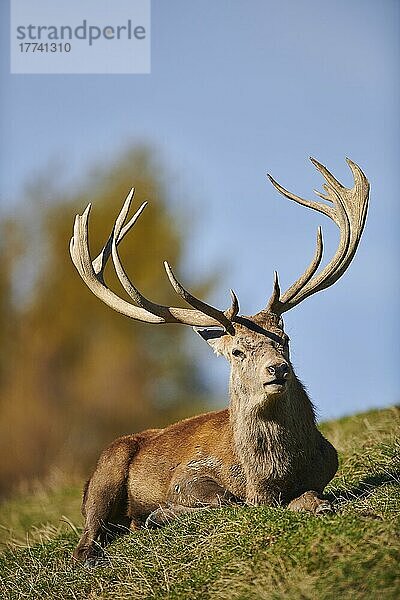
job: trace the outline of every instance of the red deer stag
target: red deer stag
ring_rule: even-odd
[[[111,308],[133,319],[155,324],[176,323],[194,326],[196,331],[217,353],[225,356],[231,365],[229,408],[187,419],[162,429],[153,429],[119,438],[103,451],[92,476],[85,487],[82,510],[85,520],[84,532],[74,553],[75,559],[94,565],[102,554],[104,545],[119,531],[142,526],[158,526],[185,513],[236,502],[252,505],[287,505],[290,510],[318,513],[331,510],[331,504],[321,496],[325,487],[335,474],[338,464],[336,451],[317,429],[313,406],[290,363],[288,337],[285,333],[282,315],[313,294],[333,285],[344,273],[355,255],[365,223],[369,196],[369,183],[360,168],[352,160],[347,161],[354,177],[354,187],[345,188],[320,162],[310,159],[325,179],[325,194],[316,192],[325,202],[306,200],[288,191],[269,177],[276,189],[289,199],[324,214],[334,221],[340,230],[340,241],[334,258],[316,275],[323,253],[322,228],[318,229],[315,255],[304,273],[281,295],[276,272],[271,298],[264,309],[252,316],[239,316],[239,303],[233,291],[230,309],[221,311],[194,297],[176,278],[168,262],[163,263],[174,291],[192,307],[178,308],[156,304],[144,297],[130,280],[120,261],[118,245],[143,211],[145,203],[127,223],[126,221],[134,191],[130,192],[101,253],[92,261],[88,245],[88,223],[90,204],[81,216],[76,217],[70,251],[74,265],[90,290]],[[103,275],[110,254],[120,282],[135,304],[130,303],[115,294],[106,286]]]

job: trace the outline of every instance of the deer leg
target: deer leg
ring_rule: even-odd
[[[208,476],[195,476],[191,472],[188,476],[174,481],[171,486],[166,503],[150,513],[146,520],[145,527],[162,527],[167,523],[185,514],[213,508],[217,508],[223,505],[228,505],[239,501],[235,496],[217,482]]]
[[[323,499],[314,491],[307,491],[300,496],[292,500],[288,505],[288,509],[295,512],[310,512],[316,515],[326,513],[333,512],[333,508],[331,504],[328,500]]]
[[[93,566],[104,556],[103,549],[115,536],[129,531],[130,519],[127,514],[127,488],[126,484],[129,466],[133,456],[137,449],[137,441],[134,436],[126,436],[117,440],[103,452],[99,460],[95,471],[85,487],[82,506],[82,512],[85,518],[85,526],[80,540],[73,554],[73,558],[78,561],[85,561],[86,566]]]
[[[81,538],[73,554],[74,559],[80,561],[85,561],[86,566],[93,566],[104,558],[104,547],[108,544],[117,536],[128,532],[131,519],[126,516],[126,493],[122,476],[121,479],[121,486],[113,485],[106,486],[101,489],[97,488],[96,477],[89,482],[85,513],[86,517],[85,522],[85,526]]]

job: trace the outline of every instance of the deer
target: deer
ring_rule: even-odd
[[[318,227],[314,257],[302,275],[282,294],[276,270],[272,294],[264,308],[252,316],[239,316],[239,301],[232,289],[229,309],[220,310],[195,297],[178,280],[168,262],[163,263],[169,280],[177,295],[191,307],[183,308],[160,305],[144,297],[128,276],[119,256],[118,246],[143,212],[146,201],[127,222],[134,191],[130,190],[106,243],[97,257],[92,261],[88,241],[88,224],[91,204],[75,220],[70,247],[71,258],[79,274],[90,291],[115,311],[132,319],[152,324],[188,324],[217,354],[225,357],[230,364],[229,407],[186,419],[161,429],[151,429],[117,438],[102,452],[92,475],[84,487],[82,509],[85,526],[72,558],[92,567],[104,558],[104,548],[116,535],[146,527],[160,527],[185,514],[236,504],[251,506],[284,506],[293,511],[304,511],[317,515],[333,512],[333,506],[323,495],[324,489],[338,471],[338,456],[336,450],[317,428],[315,409],[303,385],[294,372],[289,353],[289,338],[284,329],[283,315],[312,295],[333,285],[347,270],[357,250],[365,224],[369,200],[369,183],[361,168],[350,159],[346,159],[353,176],[354,186],[346,189],[319,161],[311,158],[312,163],[324,178],[324,192],[315,192],[323,201],[308,200],[288,191],[269,175],[269,179],[279,193],[295,202],[325,215],[336,224],[340,232],[338,247],[331,261],[317,273],[323,254],[322,228]],[[119,280],[132,303],[113,292],[105,283],[104,270],[110,256]]]

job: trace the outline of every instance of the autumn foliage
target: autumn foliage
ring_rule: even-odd
[[[89,201],[93,204],[90,232],[90,241],[94,257],[107,239],[112,224],[131,185],[136,187],[136,206],[145,199],[151,202],[137,225],[121,245],[121,256],[129,272],[148,297],[163,303],[180,303],[163,274],[162,260],[166,259],[179,269],[183,245],[182,230],[174,216],[167,210],[166,179],[148,150],[141,148],[129,152],[107,170],[92,176],[83,190],[71,195],[59,189],[49,197],[43,184],[32,188],[17,215],[3,217],[1,222],[0,305],[1,348],[0,353],[0,493],[5,494],[20,481],[44,476],[56,468],[67,473],[87,473],[104,444],[122,434],[165,423],[196,411],[204,390],[201,385],[187,345],[186,328],[173,325],[159,326],[140,324],[115,313],[93,296],[81,281],[70,260],[68,249],[74,215],[84,209]],[[124,295],[110,268],[106,273],[108,284]]]

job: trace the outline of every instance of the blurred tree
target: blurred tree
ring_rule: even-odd
[[[1,335],[0,358],[0,386],[4,385],[7,378],[8,359],[10,354],[13,343],[13,333],[16,323],[16,318],[17,314],[12,299],[12,281],[13,271],[22,251],[22,243],[16,223],[11,218],[4,218],[0,220],[0,329]]]
[[[146,147],[129,152],[107,172],[95,173],[87,190],[70,197],[59,194],[46,202],[45,185],[37,185],[24,207],[29,215],[1,225],[8,236],[3,238],[4,252],[0,273],[1,309],[0,323],[4,340],[0,352],[0,492],[6,493],[18,480],[42,477],[55,467],[71,472],[86,470],[93,464],[101,448],[115,437],[151,426],[161,425],[197,411],[204,392],[185,340],[185,327],[172,325],[158,326],[141,324],[117,314],[100,302],[85,286],[72,265],[68,250],[74,214],[82,211],[90,200],[94,206],[90,227],[90,240],[93,256],[101,249],[132,182],[136,186],[135,207],[148,198],[151,203],[132,232],[126,237],[120,247],[122,259],[140,289],[157,302],[179,304],[163,272],[162,259],[167,259],[178,268],[182,254],[183,237],[176,219],[168,214],[166,206],[166,181]],[[106,274],[110,287],[125,295],[111,269]],[[18,302],[13,294],[13,276],[16,283]],[[18,251],[22,260],[17,266]],[[27,240],[23,249],[20,240]]]

